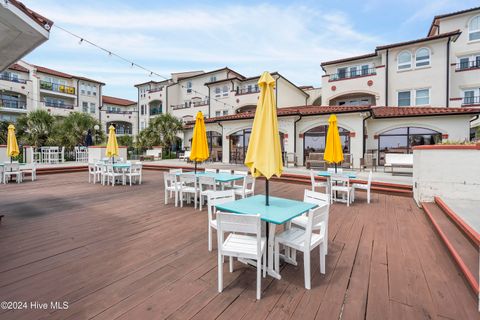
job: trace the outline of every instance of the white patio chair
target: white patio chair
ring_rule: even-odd
[[[324,206],[330,206],[330,198],[329,194],[316,192],[310,191],[312,190],[305,189],[304,193],[304,197],[303,201],[307,203],[315,204],[319,207]],[[291,224],[301,228],[306,229],[308,222],[308,214],[304,214],[291,220]],[[325,254],[328,254],[328,219],[325,228],[325,233],[326,241],[324,242],[325,250]],[[321,227],[320,223],[319,225],[314,225],[312,230],[319,230]],[[296,255],[294,251],[291,258],[295,260]],[[290,228],[288,224],[286,228]]]
[[[229,182],[219,182],[219,186],[220,184],[222,188],[222,190],[226,187],[224,186],[231,188],[233,187],[233,182],[231,181]],[[218,173],[222,174],[226,174],[230,175],[232,174],[232,170],[228,169],[220,169],[219,168]]]
[[[248,175],[248,171],[244,171],[234,170],[234,175],[241,175],[246,176]]]
[[[132,185],[132,179],[135,183],[137,178],[138,178],[138,183],[141,184],[142,182],[142,164],[140,163],[134,163],[132,164],[131,164],[127,171],[125,173],[125,178],[128,179],[130,186]]]
[[[199,192],[200,202],[200,211],[202,211],[202,207],[204,202],[207,198],[208,194],[216,191],[216,186],[217,188],[216,182],[214,177],[206,176],[200,176],[198,179]]]
[[[4,166],[0,166],[0,183],[4,183]]]
[[[323,244],[326,240],[326,225],[328,224],[329,206],[322,206],[309,210],[308,216],[308,222],[305,229],[293,227],[284,231],[276,236],[275,241],[275,264],[279,266],[279,248],[280,244],[287,247],[303,252],[304,258],[304,272],[305,288],[309,290],[311,287],[311,265],[310,256],[311,250],[315,249],[318,245],[320,253],[320,272],[325,275],[325,247]],[[321,225],[319,234],[312,232],[315,226],[317,226]]]
[[[20,166],[18,162],[5,162],[4,165],[3,180],[4,184],[8,183],[10,178],[10,177],[15,176],[16,178],[16,182],[21,184],[22,180],[22,174],[20,170]]]
[[[124,172],[119,172],[115,170],[112,164],[108,164],[107,166],[106,164],[106,169],[104,172],[104,179],[106,179],[106,184],[108,185],[111,179],[112,187],[116,184],[115,183],[116,179],[121,177],[122,179],[122,184],[125,184],[125,177],[123,173]]]
[[[368,179],[367,184],[355,183],[352,184],[353,192],[352,202],[353,201],[355,200],[355,192],[357,189],[366,190],[367,194],[367,203],[371,204],[370,203],[371,195],[371,189],[372,175],[372,171],[370,170],[368,177]]]
[[[96,183],[97,172],[96,169],[97,165],[94,163],[88,163],[88,183],[91,183],[92,179],[94,184]]]
[[[179,206],[178,205],[178,199],[180,187],[180,183],[178,182],[178,178],[176,174],[174,173],[164,173],[164,192],[165,196],[164,200],[165,204],[168,204],[168,199],[172,197],[174,194],[175,198],[175,207]]]
[[[177,169],[169,169],[169,173],[182,173],[183,171],[183,169],[181,168]]]
[[[21,169],[22,175],[22,182],[23,180],[23,175],[25,175],[25,173],[30,173],[31,179],[31,181],[35,181],[36,179],[36,163],[32,163],[28,165]]]
[[[179,190],[180,202],[181,207],[183,207],[183,198],[185,194],[187,196],[186,201],[187,199],[187,203],[190,203],[190,199],[192,196],[194,203],[194,207],[196,210],[197,206],[197,199],[199,192],[196,175],[192,174],[183,174],[179,176],[180,188]]]
[[[311,191],[315,192],[315,188],[318,187],[325,187],[327,193],[329,192],[328,187],[329,187],[329,183],[326,181],[317,181],[315,178],[316,175],[315,174],[314,170],[310,170],[311,188],[312,188]]]
[[[338,199],[337,197],[337,193],[345,194],[347,206],[349,206],[353,197],[352,195],[353,191],[353,189],[350,184],[350,180],[349,177],[337,174],[332,174],[331,178],[330,179],[331,183],[330,190],[330,194],[331,204],[335,201],[345,201],[342,199]]]
[[[212,252],[212,229],[217,230],[217,220],[215,219],[216,215],[216,207],[214,206],[221,204],[229,202],[235,201],[235,196],[233,190],[226,190],[224,191],[216,191],[208,193],[207,197],[208,217],[208,250]]]
[[[203,171],[206,173],[215,173],[218,171],[215,169],[209,169],[207,168]]]
[[[263,276],[266,277],[266,256],[265,252],[266,246],[266,238],[261,236],[261,224],[260,215],[241,214],[226,213],[217,211],[217,224],[218,228],[217,232],[218,246],[218,291],[223,292],[223,256],[229,256],[229,270],[233,273],[233,257],[246,259],[255,261],[257,268],[257,280],[256,297],[259,301],[261,297],[261,276],[263,268]],[[230,233],[226,239],[224,239],[224,233]]]
[[[252,196],[254,195],[255,187],[255,178],[247,175],[242,180],[243,182],[241,186],[233,185],[233,189],[236,195],[240,196],[242,199],[248,196]]]
[[[327,172],[334,173],[335,173],[335,168],[327,168]],[[343,168],[337,168],[336,173],[343,173]]]

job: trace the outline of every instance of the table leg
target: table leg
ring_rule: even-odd
[[[274,251],[275,237],[275,233],[276,225],[271,223],[268,223],[267,228],[267,235],[268,241],[267,252],[268,256],[267,263],[267,273],[271,276],[275,278],[280,280],[281,278],[279,267],[274,265]]]

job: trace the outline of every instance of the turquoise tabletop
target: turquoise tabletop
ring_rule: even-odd
[[[319,176],[326,177],[330,177],[335,172],[325,171],[321,171],[316,174]],[[355,179],[356,177],[355,173],[353,172],[343,172],[341,173],[337,173],[337,174],[345,176],[348,176],[348,178]]]
[[[125,163],[116,163],[112,164],[112,167],[117,168],[128,168],[132,165],[131,164]]]
[[[260,214],[262,220],[270,223],[279,224],[283,224],[317,206],[316,205],[299,201],[270,196],[269,199],[270,206],[265,206],[265,195],[257,195],[255,196],[249,197],[239,200],[222,204],[216,206],[217,210],[242,214]]]
[[[197,172],[195,175],[198,177],[201,176],[209,176],[214,177],[217,182],[228,182],[233,181],[240,180],[244,178],[244,176],[225,173],[202,172]],[[177,173],[177,175],[182,174],[194,174],[193,172],[185,172],[181,173]]]

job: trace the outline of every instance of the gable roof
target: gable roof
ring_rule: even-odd
[[[387,45],[379,46],[376,47],[376,51],[392,48],[397,47],[414,44],[424,42],[431,41],[444,38],[460,35],[461,31],[459,30],[453,30],[455,31],[448,32],[433,36],[402,42]]]
[[[135,105],[136,103],[136,102],[131,100],[120,98],[109,96],[103,95],[102,98],[102,103],[105,104],[110,104],[122,106],[128,106]]]
[[[84,77],[78,76],[76,76],[59,71],[41,66],[35,65],[33,65],[37,70],[39,72],[51,75],[70,79],[74,78],[86,81],[93,82],[100,84],[105,85],[105,83],[99,81]]]
[[[370,53],[356,56],[345,58],[339,59],[323,62],[321,63],[321,67],[328,65],[335,64],[352,61],[359,60],[367,58],[369,58],[377,56],[377,54],[375,51],[374,53]]]
[[[22,72],[29,73],[29,70],[22,66],[16,63],[13,64],[8,67],[8,69],[17,71]]]
[[[185,80],[194,78],[207,75],[218,72],[225,71],[231,72],[237,75],[241,78],[245,78],[244,76],[233,70],[227,67],[223,67],[225,68],[222,68],[206,72],[203,73],[190,76],[183,77],[178,79],[179,80]]]
[[[449,17],[463,14],[468,13],[475,11],[480,10],[480,7],[476,7],[468,9],[467,9],[449,13],[446,14],[436,15],[433,19],[427,35],[429,37],[433,36],[435,27],[438,27],[439,20]]]

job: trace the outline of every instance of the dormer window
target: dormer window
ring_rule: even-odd
[[[417,50],[415,56],[415,66],[418,67],[422,67],[429,66],[430,64],[430,50],[427,48],[421,48]]]
[[[412,65],[412,57],[410,52],[408,51],[402,51],[398,56],[397,69],[400,70],[406,70],[411,69]]]
[[[480,16],[476,16],[472,18],[469,23],[469,40],[472,41],[476,40],[480,40]]]

